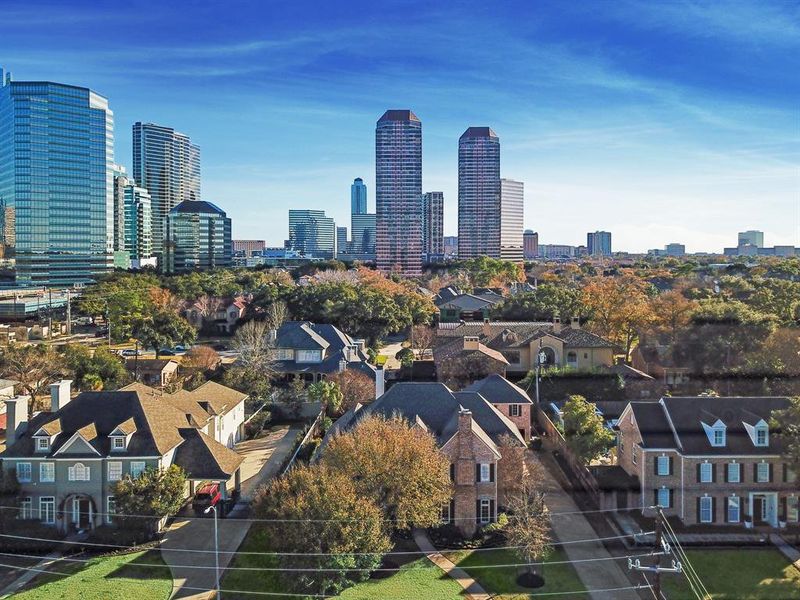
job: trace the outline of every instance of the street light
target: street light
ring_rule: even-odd
[[[218,528],[217,521],[218,513],[215,504],[211,504],[203,513],[206,514],[213,510],[214,518],[214,530],[215,552],[215,580],[216,596],[217,600],[220,600],[220,583],[219,560],[218,535]]]

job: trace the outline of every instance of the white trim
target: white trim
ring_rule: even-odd
[[[39,499],[39,517],[40,521],[46,524],[55,524],[56,520],[56,513],[55,496],[40,496]],[[51,520],[44,520],[42,512],[43,514],[42,505],[45,503],[42,501],[47,501],[52,504]]]
[[[103,456],[91,445],[91,443],[82,436],[78,430],[54,453],[54,456],[60,454],[68,448],[79,437],[93,452],[99,456]]]
[[[39,464],[39,483],[54,483],[56,475],[55,470],[55,463],[51,461],[41,461]],[[50,465],[52,468],[52,478],[48,479],[45,479],[42,477],[43,473],[43,467],[46,465]]]
[[[677,446],[681,450],[683,448],[673,422],[662,397],[659,401],[659,405],[661,406],[662,410],[665,415],[672,432],[674,440]]]

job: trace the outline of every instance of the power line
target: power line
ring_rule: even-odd
[[[702,594],[702,600],[712,597],[711,596],[690,561],[675,532],[663,513],[659,507],[659,513],[665,524],[666,530],[673,540],[676,552],[686,565],[687,579],[690,583],[690,587],[692,587],[692,581],[689,576],[690,572],[696,581],[697,586]],[[695,590],[695,593],[699,598],[700,596]]]

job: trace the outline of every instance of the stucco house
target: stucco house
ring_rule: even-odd
[[[616,506],[621,507],[640,507],[646,515],[650,506],[661,505],[666,515],[678,517],[685,525],[708,524],[736,527],[780,528],[798,524],[798,498],[800,491],[796,477],[783,458],[781,441],[769,424],[773,411],[787,407],[790,400],[780,397],[666,397],[657,402],[631,402],[618,420],[618,464],[626,484],[616,491]]]
[[[583,370],[613,367],[615,348],[614,344],[582,328],[579,319],[575,318],[568,324],[562,324],[559,318],[551,322],[506,322],[485,320],[481,323],[440,323],[437,329],[436,349],[451,345],[456,345],[466,337],[477,338],[482,345],[498,352],[509,362],[506,371],[509,375],[526,373],[535,368],[537,355],[541,352],[546,356],[545,368],[553,366]]]
[[[145,384],[150,386],[163,387],[175,381],[178,375],[179,364],[177,361],[169,359],[144,359],[140,357],[130,358],[126,360],[126,369],[130,372],[132,376]]]
[[[520,447],[525,447],[525,438],[513,421],[479,391],[454,392],[442,383],[424,383],[402,382],[396,384],[374,402],[366,406],[358,405],[340,418],[326,435],[321,446],[321,453],[332,437],[357,425],[360,420],[371,415],[378,415],[388,418],[399,416],[415,426],[430,432],[441,451],[450,460],[450,476],[454,486],[453,500],[442,508],[442,522],[455,524],[465,535],[472,535],[478,527],[496,521],[499,506],[503,506],[505,491],[497,475],[503,449],[502,440],[506,435],[511,443]],[[496,397],[509,394],[508,390],[502,391],[494,381],[485,386],[490,396]],[[523,399],[515,393],[515,403],[524,404]],[[519,478],[524,473],[524,464],[519,464]]]
[[[63,532],[91,529],[105,523],[112,523],[115,506],[112,488],[115,482],[128,475],[134,477],[146,469],[178,465],[186,471],[189,480],[186,490],[187,497],[193,493],[196,485],[208,481],[219,482],[224,496],[239,489],[241,456],[217,440],[226,436],[225,414],[238,410],[241,403],[233,390],[211,387],[198,394],[164,395],[141,384],[134,384],[118,391],[84,392],[71,399],[69,380],[51,385],[51,411],[29,414],[29,396],[18,396],[8,401],[7,449],[0,455],[3,470],[15,471],[20,484],[20,518],[38,520]]]

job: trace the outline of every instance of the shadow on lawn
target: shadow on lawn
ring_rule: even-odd
[[[150,550],[130,561],[127,561],[111,572],[105,575],[105,579],[113,579],[117,578],[130,579],[172,579],[169,567],[165,564],[161,557],[160,551],[156,550]]]

